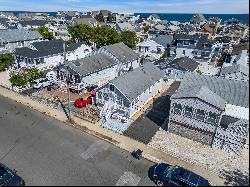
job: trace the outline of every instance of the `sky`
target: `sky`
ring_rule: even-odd
[[[95,10],[106,9],[113,11],[111,12],[126,13],[208,13],[215,14],[219,13],[223,14],[227,13],[232,14],[249,14],[249,0],[0,0],[0,10],[11,11],[31,11],[50,12],[54,12],[58,10],[74,10],[83,12]]]

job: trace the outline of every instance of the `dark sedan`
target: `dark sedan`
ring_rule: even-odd
[[[156,183],[157,185],[162,186],[210,186],[208,180],[190,171],[178,166],[172,166],[168,164],[164,163],[163,163],[156,165],[156,167],[154,169],[153,179]]]
[[[0,186],[23,186],[25,185],[23,179],[17,175],[16,174],[15,172],[11,170],[7,167],[0,163]]]

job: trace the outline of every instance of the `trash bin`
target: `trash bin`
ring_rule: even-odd
[[[53,90],[52,89],[51,86],[48,86],[47,89],[49,91]]]
[[[139,160],[142,156],[143,151],[139,149],[135,151],[135,150],[130,154],[135,158]]]

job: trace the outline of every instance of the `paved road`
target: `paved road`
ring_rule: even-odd
[[[148,176],[148,169],[154,164],[146,160],[136,160],[131,157],[129,153],[97,138],[70,127],[24,106],[20,104],[4,98],[0,96],[0,162],[8,166],[13,169],[16,169],[18,174],[24,179],[27,185],[155,185]]]

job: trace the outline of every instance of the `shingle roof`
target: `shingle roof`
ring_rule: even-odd
[[[19,21],[19,23],[23,26],[28,26],[26,25],[35,26],[45,26],[43,25],[48,24],[48,21],[44,20],[32,20],[28,21]]]
[[[122,43],[118,43],[109,45],[102,47],[105,49],[115,56],[121,61],[124,63],[130,62],[133,61],[139,57],[140,56],[131,49],[123,43],[121,42]]]
[[[102,54],[97,54],[74,61],[68,62],[67,64],[70,68],[81,76],[83,77],[95,72],[97,72],[103,69],[107,68],[116,64],[116,62],[110,57],[106,55]]]
[[[226,105],[226,101],[221,97],[215,93],[205,86],[201,86],[201,87],[190,88],[188,91],[188,89],[186,90],[178,91],[171,97],[175,99],[178,98],[198,98],[222,110],[224,110],[224,109]]]
[[[91,18],[75,18],[73,21],[77,24],[84,24],[92,26],[93,25],[98,22],[97,21],[95,18],[89,17]]]
[[[196,34],[196,35],[181,34],[175,34],[173,39],[176,40],[198,40],[200,37],[201,36]]]
[[[164,72],[162,71],[150,62],[146,62],[143,67],[139,67],[135,69],[131,72],[129,72],[109,82],[112,84],[116,86],[122,94],[124,94],[131,102],[135,99],[145,91],[151,86],[161,79],[163,76],[164,78]]]
[[[8,29],[6,30],[0,30],[0,42],[4,42],[3,43],[7,42],[11,42],[22,41],[31,40],[42,39],[42,37],[39,32],[35,31],[31,31],[27,29]]]
[[[30,58],[37,58],[51,55],[63,53],[63,45],[64,41],[62,40],[52,40],[50,41],[45,41],[35,42],[31,44],[31,45],[35,47],[36,50],[34,50],[30,48],[27,47],[17,48],[14,53],[16,55],[25,57]],[[65,51],[72,51],[76,49],[82,45],[84,43],[76,43],[69,46],[66,45],[65,47]]]
[[[9,21],[9,19],[0,17],[0,24],[4,25],[7,29],[9,26],[7,22]]]
[[[199,63],[194,60],[190,58],[185,56],[185,57],[178,58],[173,60],[170,64],[170,65],[172,64],[176,64],[181,67],[185,69],[187,71],[193,72],[199,65]]]
[[[249,86],[247,82],[245,82],[238,80],[234,80],[215,77],[208,76],[204,75],[199,75],[192,73],[187,72],[184,77],[179,89],[178,88],[178,92],[188,91],[193,89],[199,87],[205,86],[213,92],[222,98],[229,104],[230,104],[247,108],[249,107]]]
[[[221,70],[221,74],[223,75],[235,73],[240,72],[244,74],[249,76],[249,67],[240,65],[241,64],[234,64],[234,65],[226,67],[223,67]]]
[[[161,35],[159,36],[152,39],[152,40],[161,45],[165,47],[168,47],[169,44],[170,46],[173,40],[173,35]]]

